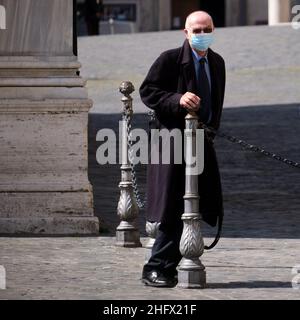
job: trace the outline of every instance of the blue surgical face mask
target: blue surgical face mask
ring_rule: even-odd
[[[203,33],[199,34],[193,34],[191,38],[191,45],[193,49],[200,51],[206,51],[210,46],[213,42],[213,33]]]

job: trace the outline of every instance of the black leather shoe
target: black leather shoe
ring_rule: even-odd
[[[177,280],[173,277],[165,277],[164,275],[160,274],[156,271],[152,271],[145,274],[143,275],[142,279],[141,279],[144,284],[148,286],[159,287],[175,287],[177,283]]]

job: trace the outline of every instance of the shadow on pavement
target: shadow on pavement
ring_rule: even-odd
[[[260,153],[255,153],[248,151],[221,138],[216,138],[215,145],[218,157],[222,180],[225,214],[223,237],[286,238],[300,238],[300,172],[298,168],[294,168],[275,160],[267,158]],[[284,156],[292,160],[300,162],[299,140],[300,134],[300,105],[256,106],[224,109],[221,130],[255,145],[262,146],[267,150]],[[116,210],[119,194],[118,184],[120,180],[120,165],[97,165],[95,154],[101,143],[96,141],[96,133],[103,128],[111,128],[118,134],[118,122],[121,118],[121,114],[103,114],[89,113],[89,165],[88,170],[89,178],[93,186],[95,215],[99,217],[101,222],[103,235],[115,235],[115,229],[119,222]],[[134,114],[133,127],[148,129],[148,114]],[[146,166],[139,165],[137,169],[140,188],[143,195],[145,194],[146,182]],[[141,209],[138,223],[142,236],[146,235],[144,228],[145,223],[144,212]],[[204,226],[204,236],[214,236],[215,230]]]
[[[291,288],[291,282],[275,281],[249,281],[245,282],[233,281],[235,282],[221,283],[209,283],[208,288],[213,289],[238,289],[249,288],[247,289],[256,288]]]

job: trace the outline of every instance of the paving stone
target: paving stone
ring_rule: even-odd
[[[291,272],[293,267],[299,264],[299,249],[300,241],[296,239],[244,239],[229,238],[223,239],[215,250],[205,253],[202,261],[206,267],[208,288],[193,290],[177,288],[152,288],[144,286],[139,280],[144,259],[145,248],[121,248],[113,246],[115,239],[108,237],[100,237],[86,238],[6,238],[1,240],[1,254],[0,263],[5,266],[7,274],[7,290],[0,290],[0,299],[77,299],[146,300],[150,299],[157,300],[175,299],[192,300],[204,300],[233,299],[244,300],[259,299],[283,299],[296,300],[300,298],[300,289],[294,289],[291,282],[294,276]],[[141,238],[144,244],[147,239]]]

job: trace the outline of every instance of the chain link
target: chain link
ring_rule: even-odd
[[[199,122],[199,128],[203,129],[208,133],[212,133],[219,137],[224,138],[229,141],[233,143],[237,144],[241,146],[245,149],[253,152],[257,152],[275,160],[277,160],[293,167],[300,168],[300,163],[290,160],[279,155],[268,151],[255,145],[250,144],[229,134],[218,131],[211,127]],[[128,152],[128,156],[132,174],[133,189],[137,204],[140,209],[145,207],[146,202],[142,200],[139,190],[137,180],[137,175],[135,169],[135,165],[133,161],[133,152],[132,148],[133,144],[131,137],[131,127],[132,129],[131,120],[131,116],[127,113],[125,113],[125,118],[127,126],[127,141],[129,150]],[[153,121],[155,116],[153,113],[149,112],[149,115]]]
[[[211,132],[216,135],[222,138],[224,138],[233,143],[241,145],[244,149],[260,153],[266,156],[275,160],[277,160],[293,167],[300,168],[300,164],[297,162],[288,159],[275,153],[269,152],[262,148],[255,145],[250,144],[244,141],[233,136],[227,134],[220,131],[215,130],[215,129],[204,124],[199,122],[199,127],[204,129],[205,131],[209,133]]]
[[[135,165],[133,161],[133,157],[132,152],[133,154],[133,148],[132,150],[133,143],[131,137],[131,126],[132,128],[131,122],[131,118],[130,114],[126,113],[125,114],[125,119],[127,126],[127,135],[128,155],[129,163],[131,168],[132,182],[133,186],[133,190],[136,200],[137,204],[140,209],[144,208],[146,203],[142,199],[139,190],[137,180],[137,175],[135,169]]]

